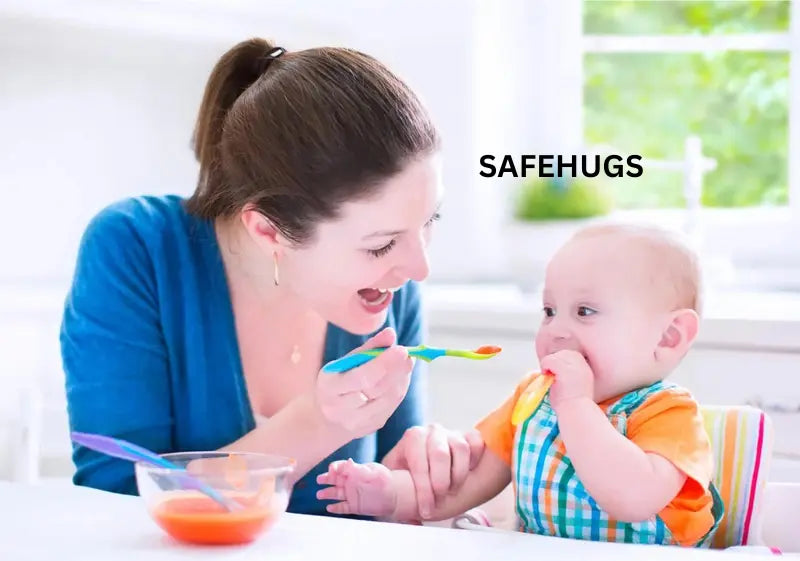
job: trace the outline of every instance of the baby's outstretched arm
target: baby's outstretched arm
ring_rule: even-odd
[[[386,518],[402,521],[420,520],[414,484],[409,472],[404,470],[391,471],[380,463],[357,464],[349,460],[333,462],[328,471],[317,478],[318,483],[330,486],[318,491],[318,499],[340,501],[327,506],[327,511],[338,514],[353,514]],[[511,478],[510,467],[493,453],[486,451],[478,465],[469,475],[463,485],[456,493],[438,501],[434,510],[426,519],[441,520],[450,518],[482,504],[500,493],[508,484]]]

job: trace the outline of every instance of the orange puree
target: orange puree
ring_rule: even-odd
[[[490,345],[482,346],[475,350],[475,353],[480,354],[493,354],[501,352],[501,347]]]
[[[167,499],[155,506],[152,514],[156,522],[171,536],[182,541],[198,544],[239,544],[253,541],[257,536],[272,526],[280,513],[275,512],[268,506],[246,506],[241,511],[229,512],[209,497],[199,494],[183,493]]]

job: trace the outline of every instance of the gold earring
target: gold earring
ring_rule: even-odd
[[[279,271],[277,253],[273,251],[274,273],[273,278],[275,287],[279,285]]]

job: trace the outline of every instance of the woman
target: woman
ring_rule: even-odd
[[[177,196],[132,198],[110,205],[93,219],[82,239],[73,283],[66,303],[61,338],[71,430],[116,436],[159,452],[218,449],[277,453],[297,459],[296,483],[289,511],[324,515],[326,504],[316,499],[316,478],[333,460],[351,457],[359,462],[376,461],[412,469],[422,512],[433,505],[434,498],[457,488],[482,454],[482,443],[476,436],[447,433],[436,427],[423,428],[424,374],[400,346],[424,342],[418,284],[428,275],[426,248],[441,199],[437,133],[423,107],[409,88],[372,57],[348,49],[324,48],[289,53],[261,39],[241,42],[224,55],[210,74],[192,140],[200,171],[195,193],[186,201]],[[76,446],[74,483],[121,493],[137,492],[131,465]],[[321,365],[357,348],[390,347],[380,357],[342,376],[319,373]]]

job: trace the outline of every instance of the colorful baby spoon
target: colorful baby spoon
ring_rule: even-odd
[[[420,345],[413,347],[406,347],[407,351],[410,356],[418,358],[428,362],[443,356],[457,357],[478,360],[490,359],[503,350],[497,346],[486,345],[472,351],[436,348]],[[327,363],[322,370],[327,373],[340,373],[348,371],[365,363],[380,355],[386,347],[367,350],[345,356]]]
[[[525,421],[533,414],[544,398],[547,392],[550,388],[554,380],[554,376],[550,373],[546,372],[534,378],[529,384],[523,392],[517,402],[512,413],[512,425],[516,426]]]
[[[74,442],[98,452],[114,457],[134,462],[140,461],[176,472],[167,476],[169,482],[177,484],[180,488],[200,491],[228,510],[231,511],[243,508],[238,503],[223,496],[210,486],[191,476],[183,469],[155,453],[129,442],[123,440],[101,435],[76,432],[72,432],[71,437]]]

